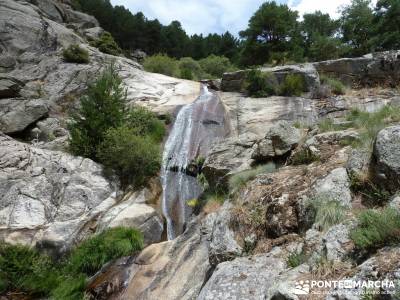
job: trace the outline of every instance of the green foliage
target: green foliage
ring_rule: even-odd
[[[350,179],[350,186],[353,192],[358,194],[362,196],[364,205],[374,206],[381,205],[379,206],[386,204],[389,200],[391,196],[390,192],[389,192],[383,188],[376,184],[365,175],[361,176],[361,174],[351,174]]]
[[[336,59],[342,56],[342,54],[345,50],[345,49],[340,40],[335,37],[315,35],[309,46],[307,54],[310,61],[322,61],[332,59]]]
[[[303,148],[296,152],[294,154],[291,158],[291,164],[294,165],[303,165],[310,164],[316,161],[319,161],[320,157],[312,152],[311,150],[307,148]]]
[[[244,84],[244,88],[251,97],[265,97],[273,95],[276,93],[275,89],[273,85],[269,79],[271,76],[270,74],[264,73],[261,70],[253,69],[248,72]]]
[[[188,57],[184,57],[179,60],[178,67],[179,65],[180,78],[191,80],[198,80],[202,79],[204,71],[202,69],[199,63],[192,58]]]
[[[400,107],[391,105],[387,105],[383,107],[383,108],[376,112],[371,113],[355,109],[351,111],[347,117],[347,120],[352,122],[353,127],[360,130],[360,137],[358,142],[354,144],[354,146],[369,149],[372,151],[373,143],[376,137],[378,132],[384,128],[389,124],[400,122]]]
[[[16,290],[25,292],[36,295],[45,295],[49,293],[52,288],[56,285],[58,281],[56,268],[54,268],[51,260],[49,256],[40,255],[37,251],[25,246],[15,246],[4,244],[0,246],[0,276],[4,290]]]
[[[228,58],[221,56],[212,55],[200,60],[199,63],[204,73],[207,74],[211,75],[212,78],[220,78],[226,72],[232,71],[235,70],[235,69]]]
[[[75,63],[88,63],[89,61],[89,54],[87,50],[82,48],[78,45],[76,44],[72,44],[67,48],[63,51],[63,55],[64,59],[66,62]]]
[[[344,95],[346,87],[344,85],[340,80],[326,76],[327,75],[321,75],[320,78],[321,84],[326,85],[330,88],[333,94],[338,95]]]
[[[279,5],[274,1],[264,2],[250,19],[248,28],[240,33],[241,37],[246,39],[245,48],[243,54],[248,56],[246,60],[249,65],[260,65],[271,59],[272,53],[280,53],[290,50],[291,46],[290,41],[294,40],[297,33],[296,32],[298,13],[292,10],[286,5],[281,4]]]
[[[139,106],[135,106],[131,108],[127,114],[127,119],[125,123],[127,127],[131,128],[134,131],[135,135],[144,136],[142,137],[148,136],[152,138],[155,142],[161,142],[165,134],[165,127],[162,121],[157,118],[154,113],[143,107]]]
[[[392,243],[396,243],[400,241],[400,214],[394,209],[390,208],[386,208],[381,211],[370,209],[363,211],[358,216],[358,226],[350,234],[352,240],[359,249],[373,250]]]
[[[76,274],[83,273],[89,276],[94,275],[104,264],[117,258],[130,255],[142,249],[143,245],[143,236],[139,231],[130,228],[116,227],[103,232],[84,241],[73,250],[69,258],[65,269],[71,274]]]
[[[339,203],[338,201],[330,199],[328,196],[320,196],[322,197],[317,197],[310,200],[310,206],[313,212],[315,217],[314,222],[317,227],[318,228],[323,231],[327,230],[334,225],[339,224],[345,220],[346,216],[346,208]]]
[[[71,275],[64,275],[60,277],[60,280],[58,285],[54,287],[54,288],[51,292],[51,299],[60,300],[83,300],[87,299],[85,296],[86,281],[87,279],[84,274],[75,274]]]
[[[100,37],[99,39],[93,42],[93,46],[97,47],[101,52],[112,55],[117,56],[122,52],[118,45],[115,41],[112,35],[108,32],[104,32]]]
[[[90,158],[97,161],[97,148],[103,141],[105,132],[110,128],[123,125],[124,117],[126,113],[125,106],[126,92],[122,84],[122,80],[118,75],[115,67],[112,65],[105,69],[98,79],[89,85],[86,95],[81,98],[81,106],[78,113],[72,116],[72,121],[69,128],[71,134],[70,145],[70,149],[73,154]]]
[[[263,165],[259,166],[254,169],[246,170],[232,176],[229,180],[229,188],[231,192],[235,192],[240,190],[241,188],[245,186],[248,181],[255,179],[257,175],[267,173],[271,173],[275,171],[276,167],[274,163],[270,163]]]
[[[304,77],[298,74],[290,74],[285,77],[285,78],[283,83],[281,84],[280,89],[280,94],[286,96],[301,96],[302,93],[306,91],[306,86],[305,82]]]
[[[121,181],[122,186],[126,187],[131,183],[136,187],[140,187],[145,184],[147,180],[157,174],[161,166],[160,149],[158,144],[149,136],[137,136],[135,130],[124,126],[116,128],[112,128],[107,131],[103,142],[99,145],[97,153],[99,160],[104,164],[106,168],[115,170]]]
[[[295,251],[295,252],[290,253],[288,257],[286,262],[289,267],[291,268],[295,268],[299,266],[305,262],[307,258],[307,257],[303,251],[299,252]]]
[[[135,252],[141,250],[143,246],[143,237],[140,232],[134,229],[118,227],[119,228],[110,229],[88,239],[76,247],[64,261],[57,263],[47,256],[36,251],[26,246],[2,244],[0,247],[0,293],[4,291],[19,292],[23,292],[32,296],[51,297],[51,299],[60,300],[82,300],[86,298],[84,292],[86,287],[87,277],[96,273],[106,263],[120,257],[130,255]]]
[[[149,56],[144,60],[143,65],[144,69],[149,72],[158,73],[170,76],[178,76],[178,64],[176,60],[167,56],[167,55],[162,54],[158,54],[153,56]]]

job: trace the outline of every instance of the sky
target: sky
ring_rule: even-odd
[[[235,35],[240,31],[246,29],[249,19],[265,0],[110,0],[113,5],[122,5],[130,9],[132,13],[143,12],[146,17],[150,19],[158,19],[162,24],[167,25],[174,20],[180,21],[186,32],[191,35],[194,34],[222,33],[228,31]],[[277,2],[288,4],[292,9],[298,10],[301,17],[305,13],[313,12],[319,10],[330,15],[335,18],[339,17],[338,9],[342,6],[350,3],[352,0],[278,0]]]

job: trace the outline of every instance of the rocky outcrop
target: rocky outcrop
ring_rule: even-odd
[[[238,245],[237,241],[235,239],[233,230],[230,227],[230,210],[233,206],[227,201],[220,209],[216,214],[215,220],[213,224],[212,232],[211,237],[211,241],[209,247],[209,260],[211,265],[215,266],[222,262],[226,261],[231,260],[241,255],[242,251],[242,247]]]
[[[111,182],[102,177],[102,168],[91,160],[73,156],[60,152],[39,149],[16,141],[2,134],[0,134],[0,238],[11,243],[23,243],[60,251],[65,251],[75,242],[85,236],[90,229],[88,224],[100,214],[112,206],[115,202],[115,190]]]
[[[332,75],[351,85],[360,85],[389,84],[394,86],[398,84],[400,79],[399,75],[400,65],[400,51],[389,51],[387,52],[383,52],[365,55],[365,56],[357,58],[346,58],[314,63],[315,67],[320,74]]]
[[[297,74],[301,76],[304,80],[307,90],[308,91],[312,91],[319,87],[320,83],[319,77],[318,73],[315,68],[312,64],[305,64],[301,65],[280,66],[269,68],[264,67],[260,69],[262,73],[270,74],[273,78],[274,83],[278,85],[282,84],[287,76],[290,74]],[[241,92],[243,88],[243,84],[247,76],[248,70],[235,71],[237,72],[227,73],[223,74],[221,85],[221,90],[225,92]]]
[[[266,254],[251,257],[239,258],[232,261],[219,264],[211,277],[202,289],[200,294],[197,300],[226,299],[265,299],[269,291],[274,285],[276,279],[285,268],[285,262]]]
[[[301,137],[300,132],[297,128],[291,126],[288,122],[284,121],[279,121],[271,127],[268,130],[264,138],[258,141],[253,147],[253,152],[251,157],[256,160],[263,161],[277,157],[283,156],[289,152],[296,147],[299,142]]]
[[[375,161],[375,170],[376,176],[388,186],[391,190],[395,191],[400,189],[400,159],[399,161],[400,153],[400,126],[391,126],[393,127],[388,127],[380,131],[377,136],[374,147],[374,151],[373,153]]]
[[[211,185],[216,186],[220,185],[225,186],[227,183],[229,176],[247,169],[250,169],[252,161],[251,156],[253,151],[252,148],[255,144],[257,139],[254,135],[240,135],[242,136],[228,138],[216,143],[210,150],[204,163],[202,171]]]
[[[187,230],[181,235],[174,240],[152,245],[143,250],[135,260],[130,269],[130,277],[128,285],[122,293],[119,299],[138,299],[149,300],[158,299],[181,300],[195,299],[208,276],[211,267],[208,261],[208,247],[213,221],[213,215],[210,215],[202,221],[200,227],[197,220],[189,224]]]
[[[147,204],[149,195],[151,194],[146,187],[145,189],[135,192],[126,200],[119,203],[105,213],[99,221],[99,231],[106,228],[121,227],[135,228],[139,230],[143,233],[145,245],[160,242],[164,228],[163,224],[163,220],[153,207]]]

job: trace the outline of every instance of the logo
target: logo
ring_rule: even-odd
[[[305,295],[309,294],[310,290],[310,281],[308,280],[302,281],[304,280],[300,280],[295,283],[295,287],[293,291],[294,294],[299,295]]]

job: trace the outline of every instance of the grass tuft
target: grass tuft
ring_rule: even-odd
[[[317,197],[310,200],[310,205],[314,213],[315,218],[314,222],[317,228],[322,231],[326,231],[331,227],[344,221],[346,217],[346,208],[337,201],[331,199],[327,197]]]
[[[276,167],[274,163],[270,163],[263,165],[259,166],[254,169],[246,170],[232,176],[229,180],[229,190],[233,193],[238,191],[243,187],[245,186],[248,181],[255,179],[257,175],[267,173],[271,173],[275,171]]]

